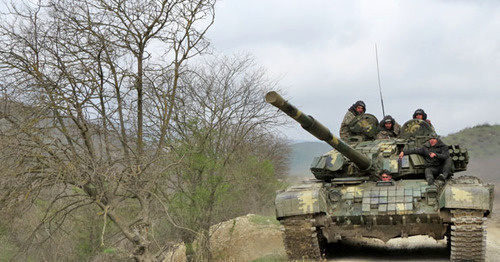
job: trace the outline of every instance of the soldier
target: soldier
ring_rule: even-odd
[[[404,150],[400,153],[399,158],[401,159],[406,154],[418,154],[424,157],[425,161],[425,178],[429,185],[433,185],[435,176],[438,175],[437,178],[439,180],[444,181],[451,175],[451,170],[452,160],[449,155],[448,146],[441,141],[435,133],[430,135],[429,140],[424,143],[423,147],[410,150]]]
[[[431,120],[427,119],[427,115],[423,109],[416,109],[413,115],[413,119],[418,119],[426,121],[432,128]]]
[[[343,120],[341,124],[340,131],[339,133],[342,140],[347,140],[349,136],[349,125],[350,123],[356,116],[364,114],[366,111],[366,107],[364,102],[360,100],[359,100],[350,107],[346,113]]]
[[[398,137],[400,133],[400,129],[401,127],[395,120],[395,119],[391,117],[393,116],[387,115],[380,121],[377,134],[376,139],[386,139]]]
[[[390,173],[391,172],[385,169],[380,173],[380,178],[381,176],[382,181],[392,181],[392,177]]]

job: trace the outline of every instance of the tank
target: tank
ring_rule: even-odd
[[[399,138],[383,139],[374,139],[378,122],[375,116],[367,114],[357,117],[349,126],[351,134],[347,142],[340,140],[318,121],[302,112],[286,101],[277,92],[269,92],[266,96],[266,101],[296,120],[309,133],[333,147],[331,151],[314,158],[310,169],[314,178],[278,192],[275,199],[276,215],[283,227],[285,248],[289,259],[323,259],[328,243],[334,243],[344,238],[361,237],[376,238],[386,242],[393,238],[421,235],[426,235],[438,240],[446,238],[450,252],[450,261],[485,261],[486,235],[484,222],[491,214],[493,203],[493,185],[483,183],[479,178],[469,175],[457,176],[456,173],[466,170],[469,159],[466,148],[456,145],[449,145],[450,156],[453,161],[453,175],[443,183],[429,185],[424,178],[424,157],[415,154],[407,155],[399,160],[399,153],[403,150],[422,146],[434,130],[427,122],[416,119],[409,120],[402,126]],[[393,178],[393,181],[380,181],[379,172],[384,169],[389,170]]]

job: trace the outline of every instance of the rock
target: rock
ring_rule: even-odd
[[[183,262],[187,261],[186,256],[186,246],[183,244],[185,243],[178,243],[174,245],[173,246],[170,251],[166,254],[164,259],[163,262]]]
[[[279,257],[286,258],[286,254],[283,243],[282,233],[279,223],[273,218],[269,218],[251,214],[220,223],[211,227],[211,238],[210,242],[212,253],[212,259],[215,261],[252,261],[259,258],[270,257]]]

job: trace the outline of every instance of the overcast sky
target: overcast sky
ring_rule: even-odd
[[[223,0],[218,2],[216,9],[216,21],[208,35],[217,51],[230,55],[236,52],[247,52],[254,55],[257,63],[266,68],[270,77],[280,79],[279,84],[285,92],[284,97],[304,112],[313,116],[331,129],[338,136],[339,126],[346,111],[356,100],[363,100],[367,105],[367,112],[375,115],[379,120],[383,118],[379,93],[375,48],[377,44],[381,83],[386,113],[392,115],[401,125],[409,119],[417,108],[424,108],[439,135],[447,135],[480,124],[500,124],[499,100],[500,96],[500,1],[445,0],[437,1],[416,0],[409,1],[269,0]],[[315,140],[298,126],[285,130],[291,140]]]

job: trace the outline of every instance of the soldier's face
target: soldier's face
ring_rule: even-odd
[[[356,110],[359,114],[363,113],[364,109],[364,107],[362,106],[358,106],[357,105]]]
[[[384,123],[385,128],[387,129],[391,129],[392,127],[392,123],[391,122],[388,122]]]
[[[437,144],[438,140],[434,138],[430,138],[432,139],[429,139],[429,142],[431,146],[435,146]]]
[[[382,177],[382,181],[390,181],[391,177],[390,175],[386,174],[382,174],[381,179]]]
[[[416,116],[416,120],[417,119],[423,120],[423,115],[419,114],[417,114]]]

